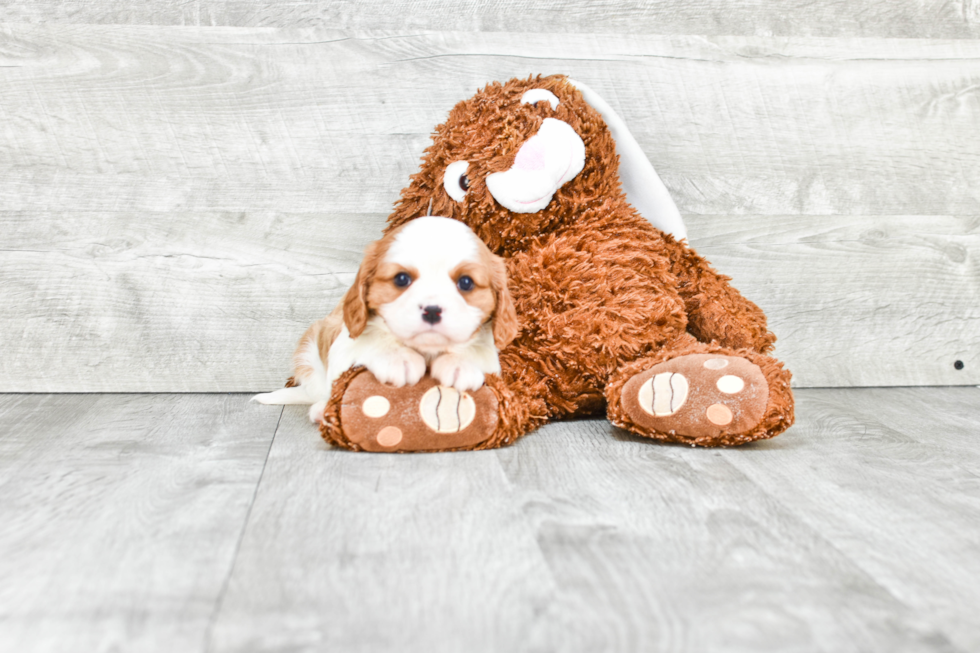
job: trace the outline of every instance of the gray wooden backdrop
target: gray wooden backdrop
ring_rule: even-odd
[[[234,1],[154,2],[23,0],[0,4],[0,392],[251,391],[281,386],[295,341],[308,324],[329,310],[351,281],[364,245],[378,236],[386,215],[448,108],[487,82],[536,73],[566,73],[594,87],[621,112],[672,193],[689,225],[691,243],[766,311],[798,387],[978,384],[980,376],[980,2],[920,0],[801,1],[713,0],[528,2],[372,2]]]

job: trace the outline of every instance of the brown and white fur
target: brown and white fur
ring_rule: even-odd
[[[293,358],[295,386],[253,396],[254,401],[267,404],[311,404],[310,420],[320,422],[334,381],[350,367],[365,366],[379,381],[398,387],[416,384],[428,371],[440,384],[468,392],[482,387],[485,374],[500,373],[498,351],[516,337],[519,325],[507,286],[505,264],[463,223],[448,218],[428,216],[409,221],[368,246],[354,283],[343,300],[329,315],[313,324],[301,338]]]

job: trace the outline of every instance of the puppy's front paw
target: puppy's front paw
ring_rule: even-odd
[[[475,364],[456,354],[445,353],[436,358],[432,365],[431,376],[443,386],[452,387],[460,391],[475,391],[484,385],[484,374]]]
[[[416,384],[426,373],[426,363],[424,357],[417,352],[406,348],[374,359],[364,364],[380,382],[397,387]]]

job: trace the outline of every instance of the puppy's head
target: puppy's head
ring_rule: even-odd
[[[376,314],[383,318],[389,330],[406,345],[423,352],[434,353],[470,340],[483,324],[492,319],[495,344],[500,350],[516,337],[518,329],[517,316],[506,284],[506,268],[503,260],[490,252],[486,245],[465,225],[453,219],[430,216],[409,221],[369,246],[354,283],[344,299],[344,320],[352,338],[362,333],[370,316]]]

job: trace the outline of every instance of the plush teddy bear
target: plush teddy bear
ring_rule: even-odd
[[[794,422],[790,373],[770,355],[775,339],[761,310],[737,291],[686,243],[681,218],[658,176],[620,118],[596,93],[579,83],[559,75],[493,83],[456,105],[435,135],[388,221],[388,231],[429,212],[464,222],[507,262],[509,288],[520,321],[520,335],[500,352],[501,374],[487,377],[485,386],[469,394],[441,387],[428,377],[416,385],[399,388],[383,385],[362,367],[350,370],[335,381],[321,431],[327,442],[354,450],[401,451],[480,449],[504,446],[553,419],[604,414],[616,425],[647,438],[705,446],[736,445],[780,434]]]

